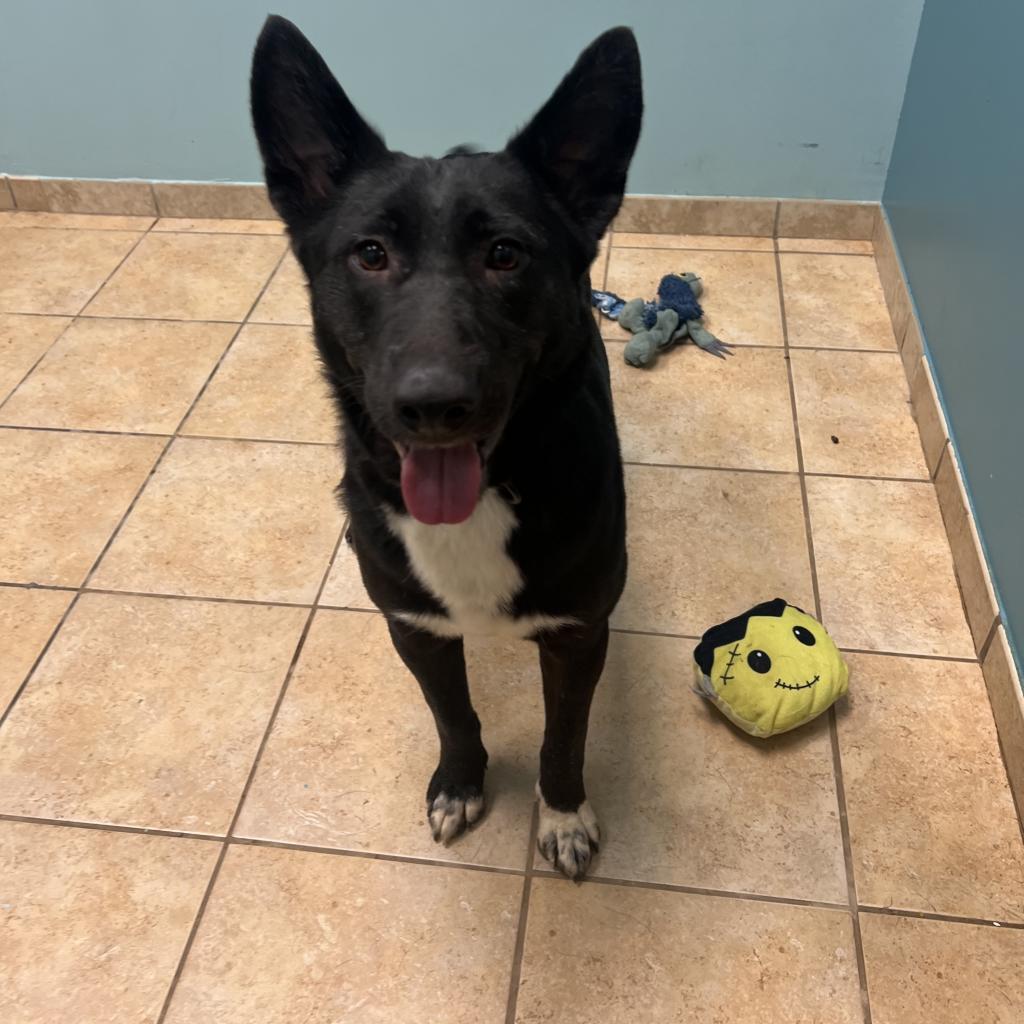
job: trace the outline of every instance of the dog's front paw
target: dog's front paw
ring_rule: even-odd
[[[570,879],[579,880],[584,876],[590,865],[592,856],[599,848],[600,832],[596,817],[588,801],[584,801],[576,811],[567,812],[555,810],[540,795],[539,808],[538,848],[543,857]]]
[[[434,841],[447,845],[482,817],[485,809],[484,797],[482,791],[469,787],[458,787],[450,791],[443,789],[432,798],[428,797],[427,815]]]

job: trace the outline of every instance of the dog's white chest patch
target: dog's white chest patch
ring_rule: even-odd
[[[545,615],[512,616],[510,609],[524,582],[519,568],[508,553],[508,542],[517,524],[516,517],[509,504],[493,488],[486,490],[469,519],[457,525],[428,525],[389,510],[387,516],[390,529],[404,544],[412,571],[423,586],[444,605],[448,616],[416,613],[398,613],[405,621],[441,636],[452,637],[470,634],[486,634],[520,638],[572,623],[571,618]]]

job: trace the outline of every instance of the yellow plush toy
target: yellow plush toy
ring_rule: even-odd
[[[708,630],[694,651],[696,692],[716,705],[735,725],[752,735],[764,738],[794,729],[820,715],[847,692],[849,671],[838,649],[821,624],[800,609],[779,599],[759,604],[743,614]]]

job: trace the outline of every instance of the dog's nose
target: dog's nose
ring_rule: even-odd
[[[449,435],[458,432],[467,422],[475,410],[476,402],[466,381],[461,376],[442,367],[427,367],[409,371],[400,380],[394,394],[394,407],[397,418],[407,430],[417,434]]]

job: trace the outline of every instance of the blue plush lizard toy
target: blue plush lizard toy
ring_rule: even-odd
[[[703,325],[703,311],[698,301],[703,288],[700,278],[694,273],[668,274],[660,281],[657,297],[654,301],[635,299],[627,302],[612,292],[592,290],[592,305],[607,318],[615,320],[635,335],[625,346],[624,359],[630,366],[643,367],[651,365],[657,354],[689,338],[702,349],[722,358],[731,353],[730,347],[707,331]]]

